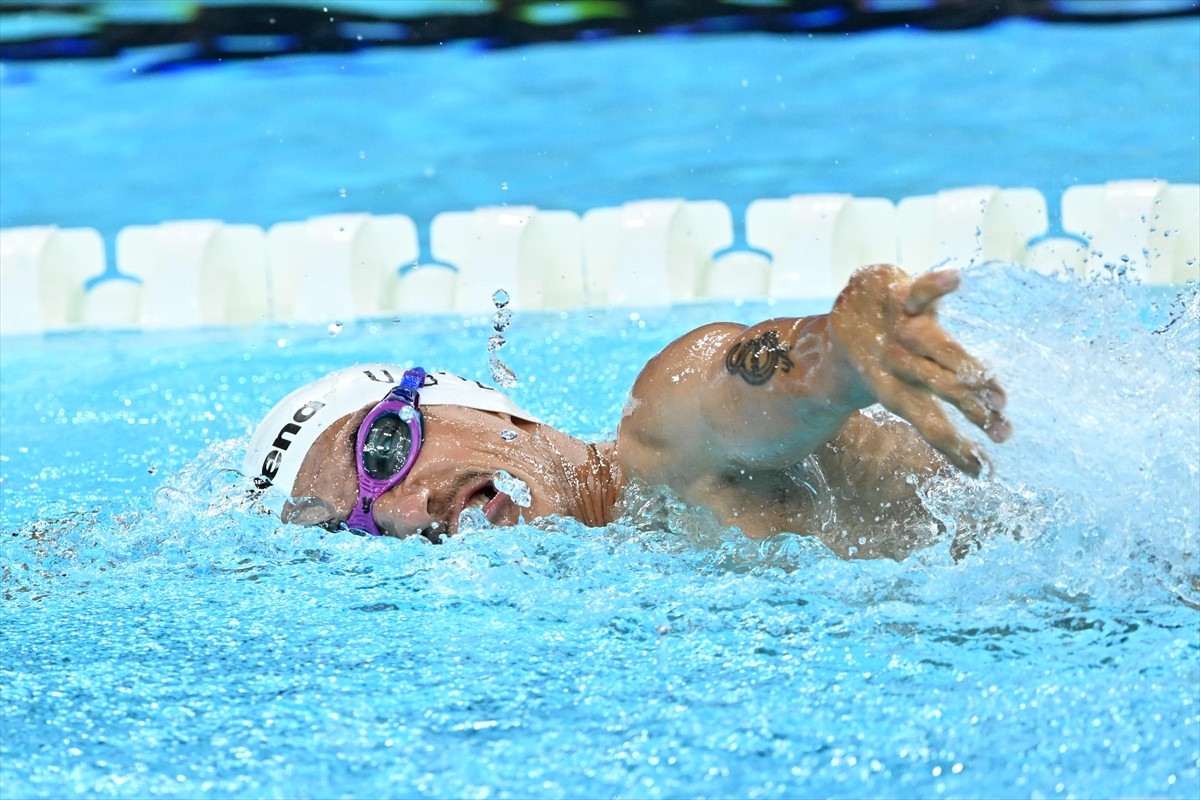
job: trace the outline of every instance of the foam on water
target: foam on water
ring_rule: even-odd
[[[1009,392],[1014,437],[988,449],[995,467],[983,481],[947,478],[926,489],[926,502],[952,527],[966,516],[987,521],[987,535],[958,563],[944,540],[901,562],[840,560],[812,538],[787,534],[759,544],[644,486],[628,493],[623,520],[600,530],[557,518],[501,529],[480,520],[440,546],[286,526],[259,510],[236,471],[244,444],[237,422],[208,422],[218,434],[206,447],[195,433],[146,444],[162,464],[170,447],[195,445],[182,464],[141,480],[147,490],[99,504],[77,477],[76,501],[51,497],[54,476],[6,459],[3,534],[3,739],[0,775],[7,796],[261,794],[408,796],[874,796],[882,795],[1194,796],[1200,785],[1200,714],[1197,709],[1197,570],[1200,304],[1194,287],[1175,294],[1113,281],[1085,283],[991,266],[970,271],[943,311],[947,324],[1000,376]],[[588,314],[526,316],[509,331],[536,412],[596,439],[612,428],[636,364],[591,376],[589,405],[580,408],[560,368],[619,341],[638,359],[715,310],[702,308],[608,316],[600,333],[588,327]],[[281,376],[364,356],[370,328],[349,326],[340,336],[293,334],[295,362],[271,356]],[[28,437],[53,404],[35,398],[46,381],[4,375],[6,432]],[[155,411],[182,429],[216,402],[267,405],[283,376],[251,390],[221,372],[226,391]],[[429,334],[428,358],[460,359],[444,327]],[[209,365],[167,380],[181,397],[192,379],[210,386]],[[34,348],[51,371],[63,341]],[[737,308],[747,321],[794,309]],[[487,361],[476,332],[472,333],[475,364]]]
[[[982,269],[967,274],[969,284],[947,311],[948,321],[1011,388],[1009,410],[1018,433],[1009,444],[992,448],[996,479],[980,483],[955,481],[930,491],[930,503],[949,517],[968,502],[998,520],[1003,530],[1016,534],[1040,557],[1021,561],[1035,570],[1051,567],[1040,577],[1062,591],[1096,597],[1136,598],[1160,580],[1195,605],[1200,599],[1197,533],[1200,529],[1200,396],[1197,367],[1199,308],[1195,287],[1148,297],[1145,289],[1123,281],[1079,284],[1014,270]]]

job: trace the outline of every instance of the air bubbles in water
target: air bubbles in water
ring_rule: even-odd
[[[337,336],[342,332],[344,325],[339,320],[328,324],[328,331],[330,336]]]
[[[531,496],[527,485],[504,470],[498,470],[493,476],[493,482],[496,489],[510,497],[516,506],[527,508],[531,505]]]

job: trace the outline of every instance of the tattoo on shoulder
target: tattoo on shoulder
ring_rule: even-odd
[[[750,385],[761,385],[770,380],[776,371],[789,372],[794,364],[788,354],[789,346],[781,341],[779,331],[769,330],[749,340],[739,342],[732,346],[726,355],[726,368],[732,374],[740,375]]]

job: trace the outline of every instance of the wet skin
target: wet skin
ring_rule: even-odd
[[[513,419],[509,415],[455,406],[430,406],[423,408],[424,434],[420,455],[404,482],[378,498],[373,507],[375,520],[385,534],[401,537],[420,534],[434,540],[457,533],[459,516],[465,507],[479,507],[492,524],[507,525],[557,514],[575,517],[587,525],[599,526],[608,523],[620,477],[612,473],[611,444],[590,445],[542,424]],[[307,455],[292,493],[297,500],[284,512],[286,521],[329,526],[346,520],[358,496],[354,449],[357,429],[371,408],[370,404],[354,414],[347,415],[323,432]],[[498,470],[504,470],[530,487],[530,507],[520,508],[506,495],[497,491],[492,478]]]
[[[986,458],[949,420],[941,403],[953,405],[997,443],[1010,435],[1001,386],[936,322],[937,301],[959,285],[956,271],[929,272],[915,280],[895,266],[878,265],[855,272],[828,315],[772,320],[749,327],[726,322],[703,326],[669,345],[646,365],[634,384],[614,442],[592,446],[544,425],[513,420],[505,415],[453,406],[425,407],[425,443],[407,480],[375,501],[375,518],[385,532],[397,536],[454,534],[462,508],[476,505],[496,525],[558,514],[595,526],[607,523],[626,479],[667,486],[683,501],[710,509],[725,524],[737,526],[749,537],[762,538],[784,531],[815,534],[841,556],[900,558],[926,543],[937,530],[917,498],[918,486],[939,470],[953,468],[977,476]],[[320,499],[296,503],[289,512],[291,521],[319,525],[345,520],[356,498],[353,437],[368,407],[326,429],[306,457],[292,495]],[[496,490],[491,478],[501,468],[527,484],[532,505],[523,511]],[[804,461],[827,484],[819,501],[797,476],[797,465]],[[896,417],[867,416],[859,411],[878,402]],[[512,442],[500,435],[507,429],[519,433]]]

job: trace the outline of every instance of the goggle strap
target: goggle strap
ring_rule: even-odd
[[[396,398],[408,403],[415,408],[419,407],[419,391],[424,384],[427,376],[425,370],[420,367],[406,370],[399,385],[394,387],[385,398]]]

